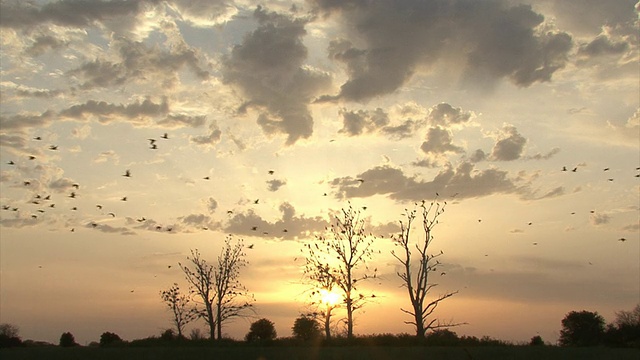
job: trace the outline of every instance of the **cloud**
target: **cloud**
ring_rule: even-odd
[[[335,188],[339,198],[369,197],[375,195],[386,195],[392,199],[402,201],[418,201],[435,198],[437,192],[443,198],[449,198],[457,194],[457,198],[471,198],[487,196],[493,194],[502,194],[526,192],[525,188],[517,184],[519,180],[509,178],[507,172],[495,169],[489,169],[475,172],[473,164],[464,161],[454,170],[450,165],[443,169],[430,181],[421,180],[414,176],[408,176],[400,169],[386,165],[375,167],[359,174],[355,177],[347,177],[335,178],[329,184]]]
[[[51,111],[46,111],[38,115],[39,114],[20,114],[9,117],[4,116],[0,115],[0,131],[4,132],[8,130],[13,130],[17,129],[30,128],[45,127],[53,118],[55,114]]]
[[[605,213],[592,213],[594,214],[590,214],[589,220],[592,225],[596,226],[606,224],[610,222],[611,218],[611,216]]]
[[[491,159],[497,161],[510,161],[519,159],[524,149],[527,139],[520,135],[514,126],[506,125],[503,129],[502,133],[492,150]]]
[[[420,148],[422,151],[428,154],[442,154],[448,152],[459,153],[463,153],[464,149],[460,147],[453,145],[450,131],[441,127],[437,126],[429,129],[426,137],[426,141],[423,142]]]
[[[91,222],[85,225],[86,228],[88,228],[107,233],[113,233],[123,235],[137,235],[134,231],[126,227],[115,227],[108,224]]]
[[[539,153],[532,156],[528,157],[528,159],[537,160],[547,160],[551,158],[560,152],[560,148],[556,147],[555,147],[545,154],[541,154]]]
[[[278,191],[280,187],[281,187],[287,184],[285,180],[273,179],[265,182],[268,184],[268,190],[272,192]]]
[[[179,11],[181,20],[185,21],[193,26],[202,28],[215,26],[225,22],[238,12],[233,1],[225,0],[172,0],[168,5]]]
[[[554,73],[566,65],[566,58],[572,46],[572,38],[566,33],[541,28],[545,18],[526,5],[513,5],[507,1],[459,1],[437,0],[425,2],[421,0],[393,1],[366,1],[350,0],[338,2],[330,0],[314,0],[310,2],[322,16],[318,18],[331,17],[340,23],[349,34],[348,38],[334,39],[329,46],[329,57],[345,66],[349,78],[341,87],[338,96],[323,96],[322,100],[342,99],[350,101],[364,101],[396,91],[405,84],[417,73],[423,71],[432,71],[439,62],[461,64],[458,72],[465,73],[465,78],[486,83],[492,83],[504,78],[521,87],[525,87],[537,82],[549,81]]]
[[[245,212],[235,214],[229,219],[228,223],[222,226],[225,231],[230,233],[248,236],[273,237],[282,239],[291,240],[301,237],[306,237],[313,236],[313,234],[324,230],[329,223],[327,220],[320,217],[314,217],[296,216],[295,208],[291,204],[284,202],[279,207],[281,217],[273,222],[269,222],[263,219],[251,209]]]
[[[402,112],[399,119],[392,119],[390,115],[381,108],[373,110],[352,110],[340,109],[339,114],[343,120],[343,128],[338,132],[351,136],[357,136],[365,134],[382,134],[396,140],[400,140],[411,136],[427,122],[423,121],[403,118]]]
[[[456,108],[451,105],[447,103],[441,103],[436,105],[430,109],[429,114],[427,118],[430,124],[436,125],[447,126],[461,124],[466,123],[475,115],[471,112],[465,112],[460,108]]]
[[[210,197],[207,201],[207,211],[208,209],[209,213],[213,213],[217,210],[218,206],[218,202],[213,198]]]
[[[587,57],[596,57],[610,55],[619,55],[625,52],[629,49],[629,44],[624,41],[616,41],[605,35],[600,35],[590,42],[586,44],[581,45],[578,50],[578,54]]]
[[[209,126],[210,131],[208,135],[196,136],[190,137],[190,141],[196,144],[213,146],[219,142],[221,138],[222,132],[218,127],[216,121],[212,121]]]
[[[123,39],[119,39],[116,43],[120,63],[102,59],[97,59],[87,62],[67,73],[71,76],[77,76],[82,79],[81,88],[87,89],[117,86],[132,81],[160,83],[163,88],[172,88],[178,81],[178,72],[184,68],[189,69],[198,78],[204,80],[209,77],[209,73],[201,66],[198,53],[183,42],[165,49],[158,46],[150,47],[143,43]]]
[[[88,116],[96,116],[101,123],[106,123],[123,117],[138,123],[144,122],[149,118],[163,115],[168,113],[169,107],[165,97],[161,103],[155,103],[149,98],[142,101],[137,101],[126,105],[109,103],[102,101],[89,100],[83,104],[74,105],[61,111],[59,115],[63,117],[79,120],[83,120]]]
[[[313,120],[307,105],[314,96],[330,85],[330,77],[326,74],[304,65],[307,55],[307,50],[302,40],[306,34],[304,21],[264,10],[258,6],[253,15],[259,24],[258,28],[246,36],[241,44],[234,46],[229,56],[225,57],[222,68],[224,81],[239,88],[247,100],[240,110],[245,110],[250,107],[256,107],[262,110],[256,121],[266,135],[287,134],[286,144],[291,145],[301,139],[309,138],[313,132]]]
[[[39,7],[32,2],[3,2],[3,8],[0,14],[0,26],[4,27],[28,29],[39,25],[48,23],[62,26],[83,28],[97,22],[124,17],[138,12],[143,2],[118,0],[114,1],[63,0],[59,1],[47,3]]]

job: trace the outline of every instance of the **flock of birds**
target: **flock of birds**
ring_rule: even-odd
[[[30,218],[34,221],[47,212],[57,208],[55,202],[53,202],[52,195],[42,195],[34,192],[28,204],[36,206],[36,209],[29,208]],[[70,187],[67,198],[71,199],[75,199],[79,196],[80,188],[80,184],[74,182]],[[174,225],[165,226],[155,223],[147,227],[159,231],[173,232]],[[105,216],[112,218],[116,217],[116,212],[106,210],[102,204],[96,204],[95,207]],[[1,209],[7,211],[20,212],[20,206],[4,204]],[[149,149],[154,150],[158,150],[158,140],[154,138],[148,138]],[[564,165],[560,171],[576,173],[582,164],[571,168]],[[84,225],[90,228],[97,228],[101,225],[99,221],[93,220]],[[121,177],[128,178],[133,178],[132,170],[128,169],[123,172]],[[26,188],[30,188],[35,180],[24,180],[21,184]],[[141,216],[134,218],[136,222],[141,224],[147,222],[147,218]],[[45,148],[51,151],[59,151],[59,145],[50,145]],[[169,133],[164,133],[159,138],[163,140],[169,140]],[[32,155],[27,155],[27,161],[32,161],[36,160],[36,156]],[[123,196],[118,199],[122,202],[127,202],[129,197]],[[7,164],[13,166],[19,165],[15,161],[9,160]],[[640,167],[637,167],[635,177],[640,178]],[[78,212],[78,206],[69,207],[72,212]],[[255,205],[260,204],[260,199],[250,200]],[[37,136],[32,139],[35,141],[43,141],[42,137]],[[268,170],[267,174],[271,176],[275,174],[275,170]],[[250,226],[251,231],[258,231],[258,226]],[[366,179],[354,179],[360,184],[364,183]],[[620,237],[617,241],[624,242],[628,240],[624,237]],[[234,215],[233,209],[226,212],[230,216]],[[612,168],[606,167],[602,171],[609,172]],[[615,178],[609,177],[606,181],[613,182]],[[204,176],[203,180],[210,180],[210,176]],[[268,235],[268,231],[263,231],[262,235]],[[70,231],[74,232],[76,227],[71,227]],[[285,227],[282,231],[285,233],[289,231]],[[530,221],[526,225],[530,226],[534,223]],[[478,223],[482,223],[482,219],[477,219]],[[202,230],[209,230],[205,225]],[[329,196],[326,192],[322,196]],[[368,209],[364,205],[363,210]],[[594,209],[590,213],[595,214]],[[575,211],[570,214],[575,215]],[[533,245],[538,245],[536,241]]]

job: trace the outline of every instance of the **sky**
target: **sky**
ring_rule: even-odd
[[[158,293],[175,283],[188,288],[179,266],[194,248],[213,263],[229,234],[249,245],[240,279],[255,297],[255,316],[224,325],[225,335],[241,340],[254,319],[266,317],[275,323],[279,336],[290,336],[294,319],[307,309],[301,250],[329,225],[333,214],[350,205],[360,210],[378,251],[369,264],[378,268],[378,278],[361,286],[378,297],[356,313],[355,334],[413,333],[401,309],[410,306],[388,236],[397,232],[404,212],[423,200],[447,202],[431,244],[432,253],[444,252],[432,295],[459,291],[440,305],[435,314],[441,320],[468,323],[454,329],[459,335],[486,336],[523,343],[536,335],[555,343],[564,316],[572,310],[596,311],[612,323],[616,311],[631,309],[640,302],[640,85],[638,17],[640,6],[636,1],[405,0],[285,1],[211,0],[1,1],[0,11],[0,322],[19,325],[21,338],[58,342],[61,333],[71,331],[81,345],[97,340],[105,330],[130,340],[159,334],[172,323]],[[187,326],[204,330],[204,322]]]

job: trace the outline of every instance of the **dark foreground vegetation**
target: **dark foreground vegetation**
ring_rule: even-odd
[[[233,360],[237,359],[292,360],[338,360],[429,359],[465,360],[474,359],[485,359],[489,360],[510,359],[536,360],[541,359],[572,359],[591,360],[602,359],[637,360],[640,356],[640,350],[625,348],[606,348],[602,347],[592,348],[541,346],[486,346],[464,347],[360,345],[346,346],[276,346],[260,346],[243,343],[236,346],[199,346],[137,347],[133,346],[121,347],[78,347],[66,348],[52,346],[48,347],[18,348],[4,349],[0,350],[0,358],[7,360],[37,359],[70,360],[145,359],[169,360],[182,359],[220,359]]]

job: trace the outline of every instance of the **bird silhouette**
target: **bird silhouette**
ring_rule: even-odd
[[[127,196],[123,197],[122,196],[121,201],[127,201],[127,197],[125,197]]]
[[[255,199],[257,200],[254,200],[254,204],[259,204],[259,199]]]
[[[574,172],[577,172],[577,167],[575,167],[570,171]]]
[[[15,165],[14,161],[8,161],[7,164],[10,165]]]
[[[56,145],[51,145],[50,147],[49,145],[49,150],[54,150],[52,151],[58,150],[58,146]]]
[[[627,239],[623,237],[622,237],[618,239],[618,241],[623,242],[625,242]]]
[[[169,133],[165,133],[160,137],[164,139],[169,139],[168,134]]]
[[[35,140],[41,140],[43,139],[39,136],[32,138]]]
[[[76,197],[76,193],[75,192],[71,192],[69,196],[71,198],[75,198]]]
[[[143,217],[140,218],[135,220],[138,222],[143,222],[147,219]]]
[[[567,170],[566,166],[563,166],[561,171],[565,171],[566,173]]]
[[[608,171],[611,169],[608,167],[606,168],[604,168],[603,171]]]
[[[79,189],[80,185],[76,183],[75,182],[72,186],[73,188],[78,189]]]
[[[273,175],[274,174],[274,170],[269,170],[268,173],[269,175]]]
[[[124,172],[126,173],[121,176],[127,177],[131,177],[131,173],[129,169],[128,169]]]
[[[31,155],[27,158],[30,160],[35,160],[36,158],[36,157]]]
[[[110,212],[106,215],[109,215],[115,218],[116,217],[115,213],[111,212]]]
[[[211,177],[207,176],[202,179],[206,180],[210,180],[210,178]]]
[[[257,230],[257,226],[253,226],[252,225],[251,230],[256,231]]]
[[[246,247],[249,249],[253,249],[254,248],[254,244],[251,244]]]

